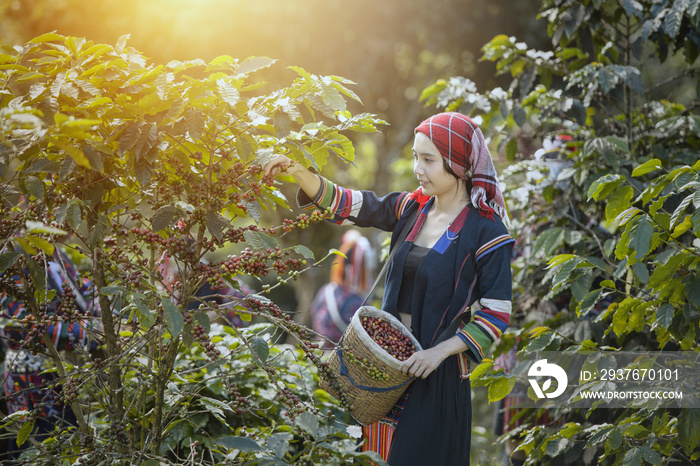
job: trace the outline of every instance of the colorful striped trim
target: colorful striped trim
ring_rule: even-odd
[[[397,220],[401,218],[405,210],[407,205],[411,199],[410,198],[410,193],[406,193],[408,192],[402,194],[396,203],[395,214]]]
[[[488,320],[485,315],[475,315],[473,319],[473,323],[479,327],[489,336],[491,340],[495,341],[499,337],[502,332],[499,328]]]
[[[427,216],[428,211],[429,211],[432,204],[434,198],[431,198],[428,202],[423,208],[420,212],[416,221],[405,241],[410,242],[414,242]]]
[[[470,362],[465,352],[463,352],[458,354],[458,360],[460,375],[460,380],[465,380],[470,378]]]
[[[457,334],[467,345],[471,349],[476,361],[479,362],[484,358],[486,348],[490,346],[491,342],[487,335],[474,323],[470,322]]]
[[[477,262],[482,259],[485,255],[506,244],[516,242],[513,238],[508,235],[502,235],[498,237],[487,243],[480,248],[478,250],[475,257]]]
[[[379,421],[369,425],[362,427],[363,437],[364,441],[361,448],[362,452],[369,451],[373,451],[377,453],[387,462],[395,430],[398,424],[407,401],[410,390],[410,386],[401,396],[397,402],[387,415]]]
[[[496,312],[500,313],[504,313],[510,315],[512,310],[512,302],[508,300],[504,300],[487,298],[483,298],[479,301],[482,308],[489,309]]]
[[[318,193],[312,204],[303,207],[304,210],[313,210],[317,205],[324,209],[330,208],[337,218],[332,222],[338,224],[345,224],[348,217],[355,217],[358,215],[363,203],[362,192],[343,188],[324,178],[322,178],[321,188]]]

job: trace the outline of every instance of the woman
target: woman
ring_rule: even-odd
[[[393,315],[410,315],[410,329],[425,350],[414,353],[403,365],[403,371],[416,377],[404,397],[386,419],[363,429],[366,447],[379,452],[393,466],[424,464],[468,465],[471,429],[471,401],[468,360],[479,363],[491,344],[501,335],[510,321],[511,301],[511,251],[514,240],[509,236],[503,222],[508,218],[496,175],[482,132],[471,119],[458,113],[448,112],[429,117],[416,128],[413,148],[414,168],[420,187],[414,193],[396,192],[380,198],[372,192],[351,190],[339,187],[282,156],[275,157],[266,167],[267,173],[275,175],[283,165],[291,164],[287,171],[301,187],[297,200],[302,208],[332,208],[335,223],[351,222],[363,227],[371,226],[393,232],[391,246],[398,249],[388,269],[382,308]],[[404,227],[411,229],[403,244],[394,244]],[[413,225],[405,225],[415,210],[419,212]]]

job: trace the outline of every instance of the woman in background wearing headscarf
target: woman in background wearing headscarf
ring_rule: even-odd
[[[310,312],[312,320],[312,326],[315,331],[329,340],[325,342],[324,347],[331,348],[331,342],[337,343],[342,335],[355,312],[362,304],[371,287],[374,275],[375,261],[374,251],[368,239],[355,229],[351,229],[343,235],[339,250],[343,255],[335,258],[330,270],[330,281],[320,288],[310,306]]]
[[[416,128],[413,147],[414,171],[420,186],[415,192],[396,192],[380,197],[369,191],[358,191],[340,187],[283,156],[276,156],[266,167],[266,173],[276,175],[284,165],[301,188],[296,200],[303,209],[330,208],[335,215],[331,221],[339,224],[350,222],[362,227],[373,227],[392,232],[391,248],[399,247],[387,271],[382,309],[396,316],[410,315],[410,329],[424,349],[415,353],[403,363],[403,370],[416,378],[388,417],[363,429],[364,449],[379,452],[393,466],[425,464],[468,465],[470,460],[471,414],[471,394],[469,378],[469,360],[477,364],[509,324],[511,309],[511,252],[514,241],[508,234],[504,224],[507,220],[506,208],[490,155],[481,130],[469,117],[455,112],[445,112],[427,119]],[[395,244],[405,226],[410,231],[403,244]],[[405,225],[410,218],[416,218],[411,225]]]

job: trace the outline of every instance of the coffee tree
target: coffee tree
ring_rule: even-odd
[[[512,164],[502,174],[522,253],[513,263],[515,301],[514,328],[502,338],[496,354],[518,344],[521,351],[698,350],[700,297],[700,122],[697,93],[697,58],[700,51],[700,14],[698,2],[675,0],[603,2],[596,0],[545,0],[539,16],[546,21],[553,48],[548,51],[534,50],[513,37],[498,36],[483,47],[483,60],[495,62],[499,73],[512,77],[509,88],[479,92],[469,80],[459,77],[438,81],[423,92],[423,99],[442,108],[456,109],[482,118],[484,127]],[[593,409],[587,412],[567,409],[549,411],[550,425],[537,421],[540,412],[525,413],[525,425],[503,435],[518,441],[530,464],[696,464],[700,455],[700,409]],[[488,385],[489,400],[501,400],[514,386],[513,376],[494,366],[494,360],[486,360],[472,374],[476,384]],[[555,159],[537,161],[524,148],[530,143],[563,134],[571,137]],[[526,315],[552,301],[562,305],[541,325],[526,323]]]
[[[3,48],[0,58],[0,174],[2,181],[0,273],[5,277],[19,277],[20,284],[1,281],[6,298],[25,302],[26,314],[7,324],[31,331],[26,344],[51,358],[62,398],[75,411],[78,426],[59,429],[41,443],[31,436],[36,413],[22,411],[5,418],[4,429],[21,445],[30,445],[23,458],[34,464],[196,464],[360,463],[378,458],[355,452],[355,441],[335,419],[348,420],[326,393],[316,390],[317,372],[326,370],[310,330],[298,325],[264,294],[296,277],[315,263],[306,246],[281,247],[275,238],[324,218],[324,212],[302,214],[279,225],[259,226],[261,210],[288,205],[261,168],[272,153],[283,153],[306,165],[321,169],[330,155],[351,163],[355,152],[346,132],[373,132],[381,121],[369,114],[350,114],[345,98],[359,100],[342,77],[313,75],[298,67],[289,68],[290,82],[284,85],[263,82],[265,72],[275,61],[255,56],[244,60],[222,55],[208,63],[200,60],[155,65],[121,38],[114,46],[51,33],[38,37],[23,45]],[[48,312],[46,304],[60,298],[48,291],[42,272],[58,248],[76,261],[102,313],[98,318]],[[69,319],[79,322],[100,344],[97,353],[78,348],[79,362],[67,359],[46,335],[46,325]],[[257,295],[239,291],[241,278],[277,277]],[[299,344],[294,347],[275,344],[276,329],[284,331]],[[234,315],[246,325],[231,326],[215,323]]]

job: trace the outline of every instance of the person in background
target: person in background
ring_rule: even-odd
[[[350,229],[343,235],[339,250],[345,257],[337,255],[331,267],[330,281],[320,288],[311,304],[310,310],[313,329],[325,338],[324,347],[328,349],[338,342],[355,312],[362,304],[372,285],[376,262],[375,253],[368,239],[355,229]]]
[[[32,436],[39,442],[58,426],[76,425],[76,417],[69,405],[64,402],[55,372],[43,372],[54,367],[54,361],[41,349],[44,345],[41,333],[32,319],[27,325],[21,322],[31,315],[22,302],[3,291],[0,297],[0,307],[3,318],[8,319],[8,323],[0,328],[0,337],[5,349],[3,386],[8,415],[21,411],[33,412],[36,417]],[[91,282],[81,279],[76,266],[62,250],[55,248],[54,255],[46,264],[45,274],[47,291],[55,291],[55,296],[46,306],[45,315],[50,316],[58,314],[60,319],[46,326],[45,330],[57,350],[65,352],[75,352],[80,349],[94,351],[97,347],[97,333],[101,327],[99,306],[96,299],[90,297]],[[28,444],[18,447],[15,439],[11,438],[8,443],[6,456],[15,459]],[[16,288],[22,289],[21,276],[9,277]]]

